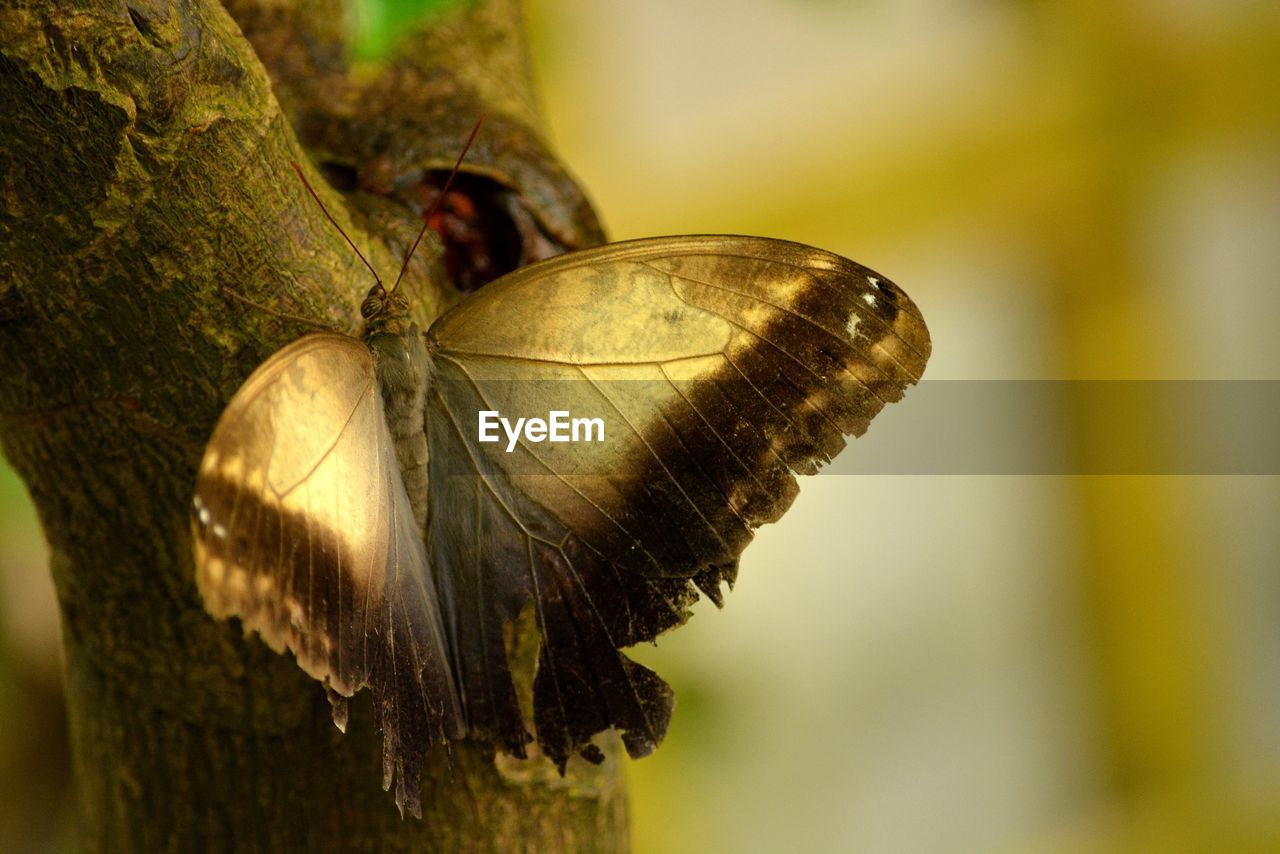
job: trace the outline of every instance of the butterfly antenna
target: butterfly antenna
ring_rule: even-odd
[[[376,283],[381,285],[381,281],[373,267],[346,233],[329,212],[326,207],[312,187],[296,162],[290,160],[290,164],[302,182],[304,186],[329,221],[346,241],[373,276]]]
[[[461,165],[467,153],[475,139],[486,117],[482,114],[473,128],[460,154],[441,191],[424,217],[424,224],[413,244],[404,259],[402,267],[392,288],[391,293],[395,292],[408,267],[409,263],[419,244],[429,227],[431,219],[438,210],[459,171]]]

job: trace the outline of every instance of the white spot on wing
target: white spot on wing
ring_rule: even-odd
[[[848,335],[852,339],[857,337],[857,329],[861,320],[861,316],[856,312],[852,312],[849,317],[846,330]]]
[[[288,610],[291,624],[295,629],[305,631],[306,627],[306,623],[303,611],[299,601],[295,598],[290,596],[285,598],[285,605]]]
[[[865,293],[862,297],[863,301],[869,305],[874,307],[876,304],[876,298],[875,294],[869,293]]]

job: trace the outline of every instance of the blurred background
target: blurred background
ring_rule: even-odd
[[[1280,379],[1280,14],[1270,0],[859,0],[528,0],[527,9],[537,74],[555,146],[589,191],[615,239],[674,233],[743,232],[797,240],[840,252],[889,275],[921,306],[935,341],[926,379]],[[793,510],[757,536],[723,612],[703,602],[693,622],[636,654],[674,684],[679,702],[668,738],[656,755],[629,765],[638,852],[766,851],[945,852],[1036,851],[1280,851],[1280,479],[1273,476],[826,476],[805,479]],[[56,620],[43,541],[21,484],[0,468],[0,850],[44,850],[65,844],[67,773],[61,724]],[[1063,416],[1081,459],[1105,454],[1108,443],[1165,429],[1137,412],[1109,413],[1083,398]],[[377,55],[423,9],[423,0],[367,3],[358,21],[365,55]],[[912,406],[910,395],[874,423],[867,445]]]

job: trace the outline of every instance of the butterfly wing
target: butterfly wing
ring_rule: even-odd
[[[733,581],[737,559],[758,525],[778,519],[797,494],[794,473],[812,473],[921,376],[930,351],[929,334],[915,305],[888,279],[832,253],[782,241],[727,236],[664,238],[613,244],[535,264],[498,280],[438,320],[427,334],[435,370],[427,404],[431,499],[428,545],[438,571],[443,610],[471,733],[519,755],[526,740],[504,638],[524,608],[532,608],[542,640],[532,702],[539,746],[561,766],[574,751],[597,757],[590,736],[613,725],[633,756],[650,752],[664,734],[673,701],[663,680],[617,651],[685,621],[697,587],[719,602],[720,581]],[[604,442],[533,440],[481,442],[479,412],[547,418],[550,408],[604,421]]]
[[[396,805],[417,812],[419,771],[429,745],[462,735],[462,718],[448,664],[435,589],[422,540],[401,479],[370,352],[362,342],[336,333],[310,334],[277,352],[251,375],[224,412],[209,443],[198,476],[192,519],[198,586],[206,606],[215,617],[239,616],[245,631],[256,630],[275,651],[291,650],[303,670],[329,688],[336,723],[345,729],[346,699],[366,685],[373,689],[378,725],[384,735],[384,788],[397,779]]]

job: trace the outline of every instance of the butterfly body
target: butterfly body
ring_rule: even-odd
[[[381,285],[376,285],[361,307],[365,318],[364,340],[372,355],[383,400],[386,421],[394,443],[402,480],[412,508],[415,522],[425,537],[428,501],[427,477],[428,451],[424,426],[424,402],[430,374],[430,364],[423,336],[418,326],[409,316],[409,301],[399,294],[388,295]]]
[[[795,473],[812,473],[921,376],[930,348],[928,332],[915,305],[887,279],[838,255],[783,241],[733,236],[694,236],[616,243],[539,262],[486,285],[419,333],[402,297],[374,287],[363,305],[364,341],[328,332],[309,335],[273,355],[238,391],[215,429],[198,478],[193,518],[198,586],[214,616],[237,616],[277,649],[291,648],[304,670],[330,687],[340,724],[343,698],[369,685],[384,735],[384,784],[397,783],[396,803],[416,809],[419,768],[431,745],[465,736],[521,757],[531,740],[563,770],[571,755],[600,760],[595,734],[614,727],[633,757],[652,752],[664,735],[675,702],[669,685],[620,651],[684,622],[700,590],[718,603],[756,526],[778,519],[797,494]],[[553,408],[604,420],[607,442],[559,445],[525,438],[509,449],[478,440],[477,412],[546,413]],[[512,628],[528,615],[540,642],[530,710],[521,708],[513,672]]]

